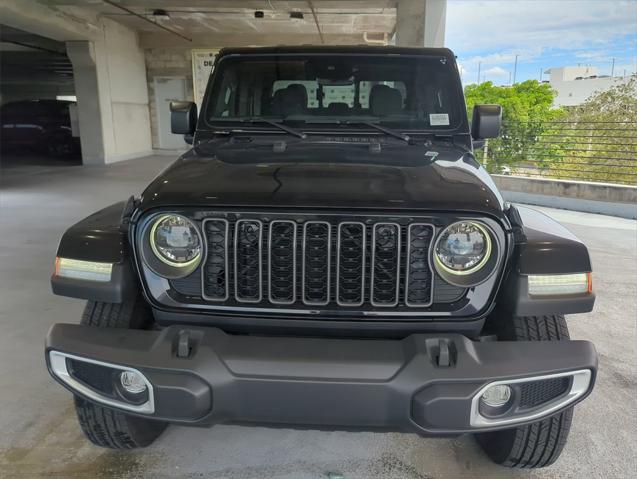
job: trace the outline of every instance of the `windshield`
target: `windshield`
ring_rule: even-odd
[[[269,55],[246,55],[224,58],[217,65],[204,113],[208,123],[269,120],[294,121],[320,124],[377,122],[392,128],[419,130],[449,130],[458,127],[462,113],[462,95],[455,65],[445,57],[394,55],[365,55],[273,54]]]

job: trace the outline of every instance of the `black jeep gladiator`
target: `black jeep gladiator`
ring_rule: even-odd
[[[501,108],[495,105],[476,105],[469,123],[455,57],[448,49],[304,46],[223,49],[217,57],[199,116],[195,103],[172,103],[172,131],[183,135],[193,147],[156,178],[141,195],[112,205],[73,225],[60,239],[52,285],[55,294],[89,300],[80,324],[54,324],[46,338],[46,363],[52,376],[73,393],[79,422],[88,439],[101,447],[132,448],[150,445],[170,423],[197,426],[230,423],[307,428],[405,431],[433,437],[473,433],[490,459],[507,466],[540,467],[553,463],[561,453],[569,431],[574,406],[593,390],[598,358],[591,342],[570,340],[564,314],[590,312],[594,303],[588,249],[564,227],[535,210],[506,203],[472,149],[500,132]]]

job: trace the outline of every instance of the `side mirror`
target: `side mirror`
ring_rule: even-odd
[[[475,105],[473,111],[471,130],[471,135],[474,140],[482,140],[490,138],[495,138],[499,135],[502,121],[502,109],[500,105]]]
[[[196,129],[197,117],[197,107],[195,103],[187,101],[170,101],[171,121],[171,130],[173,134],[193,135]]]

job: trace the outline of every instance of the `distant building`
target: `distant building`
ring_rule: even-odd
[[[630,76],[612,78],[608,75],[599,75],[597,67],[587,66],[567,66],[569,67],[550,68],[545,73],[550,75],[549,83],[558,94],[554,100],[554,106],[576,106],[582,104],[595,93],[607,90],[613,86],[629,82]]]

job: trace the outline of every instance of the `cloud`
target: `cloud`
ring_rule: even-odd
[[[484,73],[486,78],[487,77],[497,77],[508,78],[509,76],[509,71],[506,70],[498,66],[496,66],[489,69],[487,69]]]
[[[570,0],[566,1],[546,0],[447,0],[446,45],[456,52],[463,67],[463,81],[475,81],[479,69],[487,78],[500,83],[508,83],[509,71],[514,71],[514,64],[517,56],[517,80],[542,77],[540,72],[548,68],[582,63],[595,65],[609,75],[612,58],[616,59],[616,75],[619,65],[626,66],[629,73],[637,68],[634,59],[634,53],[637,49],[637,0]]]
[[[501,0],[449,0],[447,7],[446,39],[450,46],[458,46],[466,52],[474,51],[478,52],[495,47],[533,51],[556,47],[573,49],[587,48],[593,45],[612,45],[613,40],[619,37],[636,34],[637,2],[632,0],[612,1],[584,0],[557,1],[551,0],[521,0],[517,1]]]

